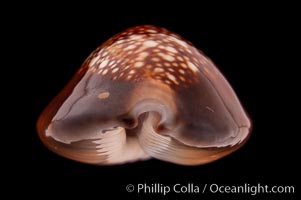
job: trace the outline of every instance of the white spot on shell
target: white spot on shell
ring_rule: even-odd
[[[177,59],[181,61],[185,61],[184,60],[181,56],[177,56]]]
[[[168,61],[174,61],[175,59],[173,56],[169,55],[163,55],[163,58]]]
[[[166,75],[168,78],[170,80],[176,84],[178,84],[178,81],[177,81],[175,76],[169,73],[166,74]]]
[[[118,69],[117,67],[113,69],[112,72],[113,73],[117,72],[119,69],[119,67]]]
[[[103,68],[107,66],[109,60],[107,59],[103,61],[99,66],[99,68]]]
[[[132,35],[128,38],[129,42],[131,40],[135,41],[136,39],[138,41],[143,39],[144,37],[144,35]]]
[[[157,57],[154,57],[150,59],[155,62],[159,62],[161,60]]]
[[[143,44],[144,46],[149,47],[154,47],[158,45],[158,43],[152,40],[147,40],[149,41],[145,41]]]
[[[184,63],[182,63],[180,64],[182,68],[186,69],[187,67],[188,66]]]
[[[166,69],[169,70],[167,71],[174,72],[174,69],[170,67]]]
[[[167,80],[163,81],[167,84],[171,84],[171,81]]]
[[[138,60],[142,60],[146,58],[149,54],[150,53],[145,52],[141,52],[138,56]]]
[[[178,39],[178,38],[173,37],[169,38],[174,41],[180,45],[186,48],[188,48],[189,47],[187,43],[184,41]]]
[[[150,33],[157,33],[157,31],[152,29],[148,29],[147,32]]]
[[[108,64],[108,66],[110,66],[114,65],[116,61],[115,60],[111,60]]]
[[[111,66],[111,70],[112,69],[115,67],[116,67],[117,64],[115,63]]]
[[[197,72],[198,70],[198,68],[192,63],[188,61],[187,63],[189,68],[194,72]]]
[[[93,73],[97,70],[96,69],[95,67],[92,67],[91,70]]]
[[[108,55],[108,52],[106,51],[104,51],[102,55],[104,57]]]
[[[128,50],[136,48],[136,45],[130,45],[126,47],[125,46],[124,50]]]
[[[177,53],[178,51],[174,48],[170,46],[168,46],[167,45],[166,50],[173,53]]]
[[[164,64],[166,67],[170,67],[172,65],[170,63],[166,62],[164,62]]]
[[[108,92],[102,92],[104,93],[100,93],[98,96],[99,99],[105,99],[109,97],[110,95],[110,93]]]
[[[108,69],[105,69],[102,73],[102,75],[106,75],[108,73]]]
[[[184,82],[187,80],[182,76],[179,76],[180,80]]]
[[[184,74],[185,74],[185,71],[183,69],[179,69],[179,73]]]
[[[137,62],[134,64],[135,65],[133,66],[138,68],[143,66],[144,64],[144,62]]]
[[[99,61],[100,56],[99,55],[95,57],[94,57],[90,62],[89,66],[93,66],[96,62],[98,59]]]
[[[165,71],[161,68],[155,68],[154,71],[156,73],[164,72]]]

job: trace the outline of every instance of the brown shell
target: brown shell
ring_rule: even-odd
[[[118,164],[151,158],[151,157],[170,162],[186,165],[204,164],[220,158],[234,151],[244,144],[250,133],[251,123],[232,88],[210,59],[197,49],[189,42],[166,29],[145,25],[128,29],[114,36],[94,51],[88,58],[71,81],[49,105],[42,114],[37,124],[39,135],[48,148],[61,155],[71,159],[83,162],[103,165]]]

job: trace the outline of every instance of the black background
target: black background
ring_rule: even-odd
[[[197,185],[216,183],[222,185],[262,184],[275,185],[293,185],[298,194],[297,180],[298,172],[297,160],[301,160],[297,148],[299,130],[297,120],[301,117],[294,117],[298,107],[294,102],[298,79],[293,78],[297,63],[290,63],[292,57],[290,45],[293,45],[291,28],[297,26],[293,20],[295,13],[285,7],[272,5],[266,6],[260,5],[248,6],[238,5],[229,10],[222,6],[199,6],[179,4],[177,8],[155,6],[148,11],[144,10],[149,5],[141,6],[136,9],[125,9],[121,4],[117,7],[123,11],[116,10],[114,6],[106,6],[86,5],[77,9],[58,5],[40,5],[36,8],[22,12],[16,26],[15,38],[25,58],[18,61],[16,77],[20,90],[11,92],[23,98],[22,111],[17,117],[10,117],[10,126],[19,145],[14,145],[11,150],[18,146],[17,154],[12,154],[14,171],[11,179],[13,187],[18,188],[28,185],[30,189],[26,190],[26,194],[35,195],[37,191],[43,191],[44,195],[57,195],[65,194],[73,196],[81,194],[100,196],[96,199],[106,199],[105,195],[121,194],[123,198],[136,199],[144,199],[146,194],[127,193],[125,189],[126,184],[151,183],[159,183],[168,185],[193,183]],[[224,158],[210,164],[188,167],[152,160],[117,166],[92,166],[65,159],[49,151],[38,138],[35,126],[37,118],[46,106],[70,79],[89,54],[102,43],[115,34],[127,28],[143,24],[151,24],[164,27],[183,36],[194,44],[213,60],[231,84],[254,123],[251,139],[238,151]],[[192,194],[176,195],[176,199],[203,199],[232,197],[253,199],[251,195]],[[297,196],[290,194],[272,194],[270,195],[256,195],[254,199],[264,199],[268,197],[272,199],[287,199]],[[162,194],[157,194],[155,199],[163,199]]]

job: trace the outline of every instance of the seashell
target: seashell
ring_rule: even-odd
[[[45,145],[51,150],[60,155],[70,159],[90,164],[107,165],[119,164],[152,158],[183,165],[196,165],[208,163],[223,157],[236,150],[244,144],[250,134],[251,122],[233,90],[225,78],[211,60],[189,42],[178,35],[165,29],[149,25],[144,25],[128,29],[114,36],[99,47],[89,56],[69,83],[48,106],[39,118],[37,125],[39,136]]]

